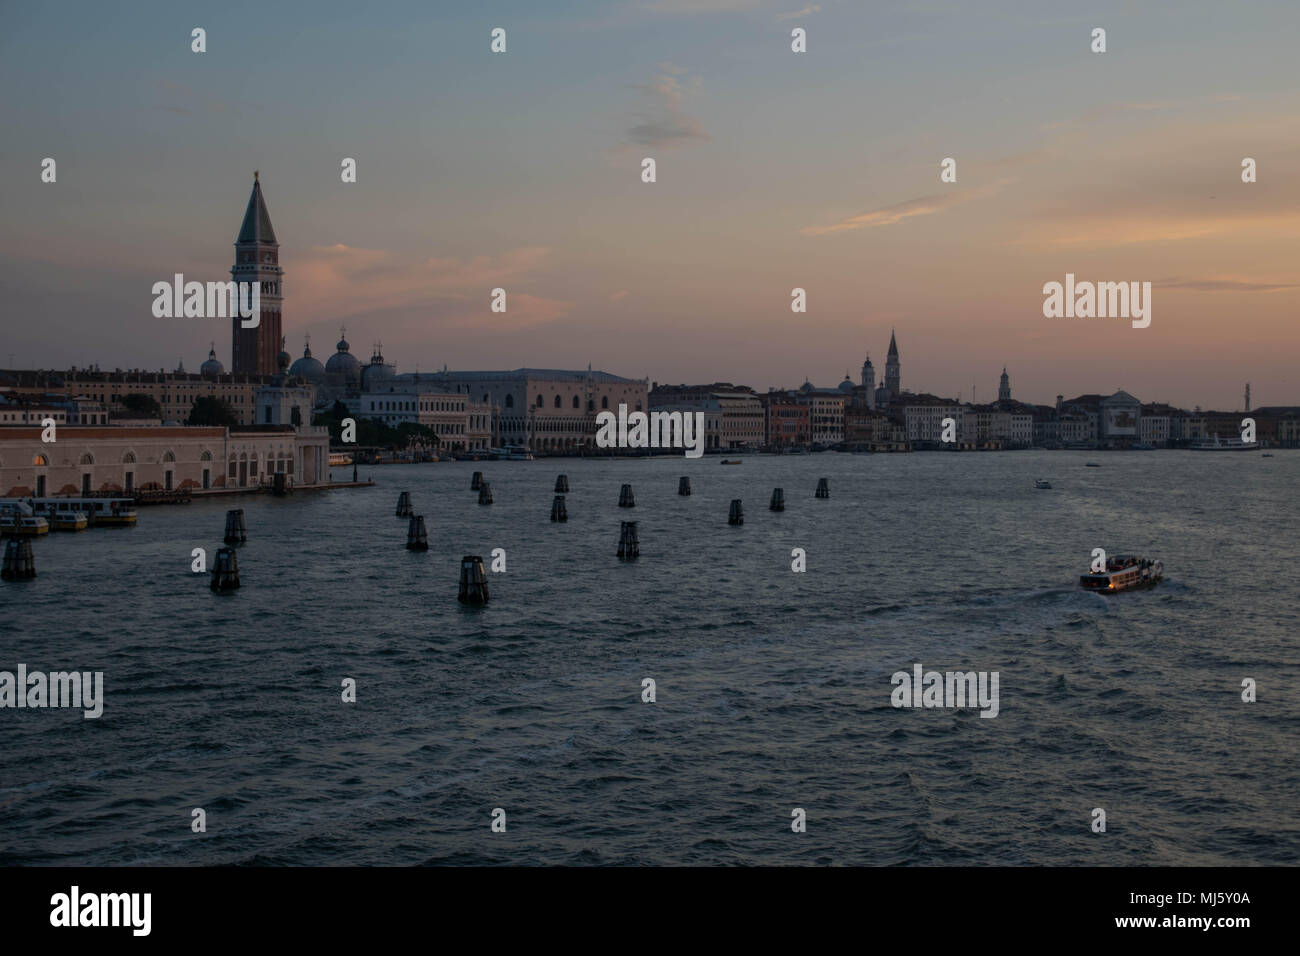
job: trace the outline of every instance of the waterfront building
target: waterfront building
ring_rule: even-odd
[[[49,418],[59,425],[67,424],[68,409],[52,403],[11,400],[0,395],[0,426],[40,425]]]
[[[257,412],[255,421],[259,425],[287,425],[298,427],[310,424],[316,396],[316,388],[305,381],[289,375],[290,355],[282,350],[277,357],[280,371],[272,379],[270,384],[257,390],[255,394]]]
[[[253,486],[267,482],[276,471],[284,471],[294,485],[313,485],[328,482],[328,429],[310,426],[267,425],[263,426],[211,427],[66,426],[59,430],[57,443],[42,443],[40,427],[0,428],[0,497],[89,496],[95,494],[126,494],[154,490],[195,490]]]
[[[787,392],[772,390],[760,399],[765,412],[765,428],[767,444],[774,447],[806,445],[811,442],[810,413],[810,406],[800,402]]]
[[[815,444],[829,446],[844,441],[844,411],[851,398],[851,382],[849,394],[840,388],[818,388],[808,380],[794,393],[796,401],[809,407],[811,441]]]
[[[1098,438],[1107,447],[1119,448],[1130,447],[1140,440],[1141,403],[1129,393],[1121,390],[1098,401],[1100,433]]]
[[[768,422],[763,400],[751,387],[719,382],[706,385],[662,385],[655,382],[648,396],[649,409],[657,411],[705,412],[706,432],[706,448],[723,450],[761,447],[768,442]]]
[[[442,393],[463,393],[479,418],[490,408],[492,430],[501,446],[522,445],[534,453],[563,454],[595,449],[596,415],[605,410],[617,413],[619,404],[625,404],[629,411],[646,411],[648,400],[648,381],[631,379],[600,371],[521,368],[510,371],[444,371],[431,374],[418,373],[424,387]],[[392,387],[400,389],[416,384],[413,376],[396,376]]]
[[[909,396],[903,409],[907,440],[912,443],[941,445],[944,427],[943,420],[948,417],[954,419],[956,444],[966,441],[963,434],[965,407],[953,400],[923,393]]]
[[[375,420],[390,427],[396,427],[404,422],[428,426],[438,435],[440,448],[452,451],[487,451],[491,446],[491,408],[485,404],[472,401],[467,393],[434,391],[427,386],[422,390],[403,391],[391,386],[385,391],[364,391],[359,396],[343,400],[355,417]]]
[[[122,414],[121,400],[131,394],[145,395],[157,402],[162,411],[161,421],[182,424],[188,420],[195,401],[202,396],[219,399],[231,408],[240,424],[256,424],[256,391],[270,383],[271,376],[216,373],[183,373],[116,369],[107,373],[96,369],[72,369],[61,373],[31,372],[10,373],[26,379],[53,378],[59,382],[58,389],[66,399],[87,403],[88,413],[95,410],[89,403],[100,403],[105,420],[95,424],[105,424],[109,418],[116,419]]]
[[[870,408],[865,405],[865,395],[870,393],[860,389],[864,393],[862,402],[852,403],[844,409],[844,442],[852,451],[892,452],[909,450],[905,425],[881,410]]]
[[[699,413],[703,415],[704,431],[704,450],[709,451],[718,451],[735,446],[726,444],[726,429],[724,423],[724,410],[719,400],[709,397],[684,398],[679,401],[671,401],[667,395],[662,395],[658,398],[659,403],[652,406],[652,410],[658,412],[679,412],[683,415]]]
[[[1100,436],[1099,426],[1101,394],[1086,394],[1067,401],[1058,397],[1058,417],[1062,444],[1068,445],[1096,445]]]

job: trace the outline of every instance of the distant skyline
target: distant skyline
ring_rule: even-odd
[[[0,254],[5,316],[0,362],[21,367],[198,367],[212,342],[230,367],[229,321],[153,318],[151,285],[178,272],[201,281],[227,279],[254,169],[259,169],[284,268],[283,331],[296,358],[308,333],[318,359],[332,354],[341,323],[362,362],[376,340],[400,370],[592,366],[661,383],[730,381],[759,389],[855,380],[868,353],[881,376],[891,328],[897,329],[904,388],[991,401],[1005,365],[1015,398],[1033,403],[1122,388],[1142,400],[1235,411],[1249,381],[1254,405],[1300,404],[1296,317],[1300,286],[1300,91],[1292,65],[1300,11],[1289,2],[1157,5],[1006,2],[977,7],[952,0],[811,4],[762,0],[633,0],[605,3],[322,3],[267,6],[240,2],[181,10],[163,3],[7,7],[0,36],[3,203]],[[1123,319],[1044,319],[1042,286],[1069,273],[1083,280],[1152,282],[1152,326],[1135,330]],[[790,313],[791,288],[807,289],[808,313]],[[490,290],[507,289],[508,313],[489,312]],[[807,29],[808,53],[790,52],[791,28]],[[491,28],[507,30],[507,53],[489,52]],[[1092,28],[1107,29],[1107,53],[1089,51]],[[656,158],[658,182],[641,183],[642,157]],[[957,182],[939,182],[943,158],[957,159]],[[1257,160],[1258,182],[1241,182],[1242,157]],[[207,53],[190,52],[192,28],[206,29]],[[57,183],[40,182],[41,160],[57,160]],[[357,183],[340,182],[343,158],[357,160]]]

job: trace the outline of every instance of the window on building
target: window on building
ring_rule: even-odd
[[[504,407],[507,408],[514,408],[513,396],[511,395],[506,395]]]
[[[608,396],[602,396],[602,409],[606,411],[609,407],[609,401]]]

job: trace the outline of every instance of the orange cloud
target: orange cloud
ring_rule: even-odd
[[[339,244],[327,247],[313,247],[303,259],[286,261],[286,271],[303,313],[319,319],[363,312],[426,307],[439,300],[480,300],[486,305],[492,287],[506,287],[512,311],[517,296],[510,296],[510,283],[520,281],[544,265],[549,250],[539,246],[520,247],[497,256],[476,256],[470,259],[442,258],[411,260],[384,250],[363,249]]]

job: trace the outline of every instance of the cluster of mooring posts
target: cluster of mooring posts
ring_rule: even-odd
[[[462,604],[481,607],[489,602],[489,590],[482,556],[466,554],[461,561],[458,600]],[[407,550],[428,551],[428,539],[424,516],[414,514],[409,491],[399,493],[395,516],[408,518]],[[15,539],[9,542],[4,556],[4,578],[33,577],[35,573],[30,542]],[[218,552],[211,588],[220,591],[233,590],[240,586],[235,548],[225,547]],[[636,521],[621,521],[617,558],[623,561],[636,560],[640,553]],[[568,475],[560,474],[556,479],[550,518],[552,522],[567,522],[566,496],[569,491]],[[225,541],[229,544],[246,542],[246,533],[242,508],[227,512]],[[480,471],[474,471],[470,489],[478,491],[480,504],[492,504],[491,488]],[[727,523],[733,526],[744,526],[743,499],[731,499]],[[624,508],[636,507],[631,484],[621,484],[618,505]],[[781,512],[785,510],[784,488],[775,488],[770,499],[770,511]],[[691,496],[691,478],[682,475],[679,479],[678,496]],[[816,490],[816,498],[829,499],[828,478],[819,478]]]
[[[223,539],[227,546],[217,550],[211,569],[210,589],[215,592],[227,592],[239,589],[241,585],[237,554],[234,545],[247,543],[244,509],[231,509],[226,512],[225,527]]]
[[[7,580],[22,580],[34,578],[36,574],[33,551],[30,540],[17,538],[11,538],[6,541],[2,567],[0,567],[0,578]]]

